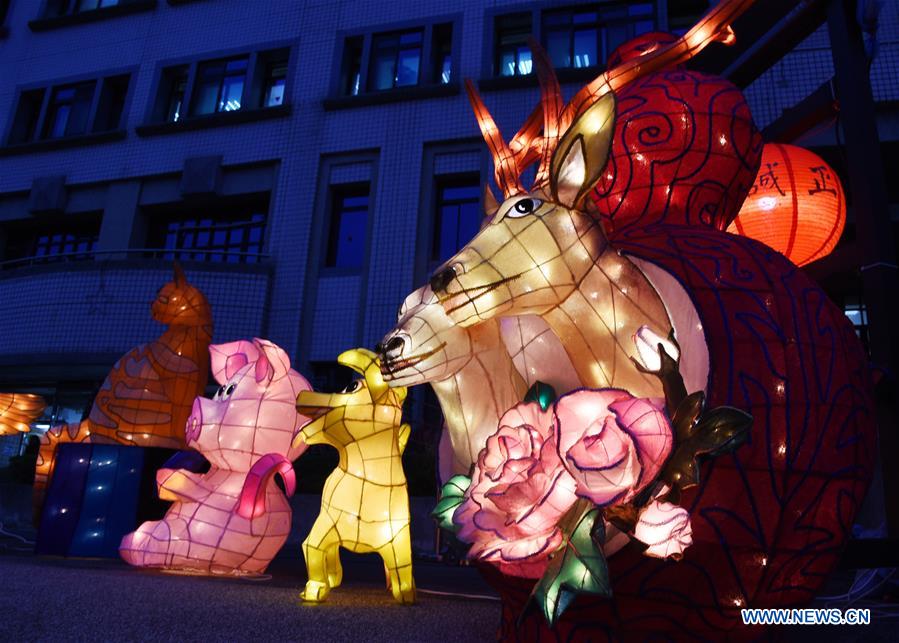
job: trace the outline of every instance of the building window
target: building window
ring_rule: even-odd
[[[150,122],[177,122],[189,117],[202,117],[224,112],[263,109],[284,105],[286,96],[289,56],[288,48],[267,51],[207,61],[197,61],[165,67],[162,71],[151,115]]]
[[[16,267],[25,263],[29,264],[91,259],[99,237],[101,215],[98,213],[73,216],[30,219],[26,221],[13,221],[3,227],[7,238],[4,259],[10,267]]]
[[[637,2],[633,3],[612,3],[503,15],[495,18],[495,74],[501,76],[517,76],[531,73],[532,65],[530,50],[526,42],[533,33],[542,43],[556,69],[569,69],[598,67],[603,65],[612,51],[626,41],[655,28],[655,2]]]
[[[354,35],[345,38],[340,77],[337,83],[337,91],[346,96],[354,96],[367,92],[383,92],[396,89],[450,84],[454,80],[453,47],[453,24],[449,23],[427,24],[421,28],[367,35]]]
[[[451,257],[478,233],[483,217],[480,202],[480,183],[479,176],[475,174],[438,179],[436,187],[436,206],[435,229],[431,260],[437,263],[442,263]]]
[[[248,56],[234,59],[204,63],[199,66],[197,74],[197,84],[192,114],[199,115],[225,111],[235,111],[241,108],[242,98],[248,63]]]
[[[84,134],[87,128],[87,123],[96,81],[54,88],[51,93],[44,125],[42,138],[56,138]]]
[[[284,101],[284,94],[288,67],[286,60],[277,60],[266,65],[266,69],[264,77],[264,90],[263,107],[271,107],[282,105]]]
[[[162,77],[161,91],[166,92],[165,105],[165,120],[168,122],[177,122],[181,117],[184,112],[184,102],[188,78],[188,67],[185,65],[166,69]]]
[[[419,81],[419,75],[422,52],[422,30],[416,30],[407,32],[394,34],[384,34],[373,37],[372,42],[372,57],[369,85],[369,90],[380,90],[417,85]]]
[[[527,41],[532,31],[531,16],[528,12],[497,17],[496,23],[496,70],[499,76],[509,76],[526,75],[531,73],[532,66],[531,53]]]
[[[48,0],[43,17],[57,17],[89,12],[112,7],[119,5],[126,5],[134,2],[137,0]]]
[[[844,313],[852,324],[858,337],[859,337],[866,349],[868,348],[868,323],[866,306],[857,297],[849,296],[844,303]]]
[[[434,27],[432,51],[433,51],[434,68],[433,77],[437,79],[440,84],[449,84],[452,80],[452,24],[442,24]]]
[[[332,188],[330,228],[325,266],[341,268],[361,268],[364,260],[369,210],[369,184],[351,186],[336,186]]]
[[[155,249],[154,255],[170,260],[200,261],[232,263],[256,263],[264,258],[263,251],[268,204],[266,200],[257,199],[253,202],[240,205],[236,207],[217,202],[186,209],[183,205],[147,212],[148,218],[151,222],[148,240],[149,247]]]
[[[358,95],[360,91],[362,66],[362,60],[364,40],[361,36],[346,39],[344,54],[344,67],[341,84],[341,90],[344,95]]]
[[[124,106],[130,83],[130,73],[99,79],[24,91],[20,94],[8,140],[8,144],[18,144],[47,139],[57,139],[93,133],[112,131],[120,128]],[[42,117],[42,103],[49,92],[46,109]]]

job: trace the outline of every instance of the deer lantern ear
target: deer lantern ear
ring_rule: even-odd
[[[484,223],[493,219],[497,212],[501,204],[497,199],[494,194],[488,183],[485,183],[483,193],[483,203],[485,218]]]
[[[373,352],[363,348],[359,348],[346,351],[338,356],[337,362],[363,375],[370,393],[372,400],[377,400],[389,389],[382,376],[379,357]]]
[[[182,268],[176,260],[173,264],[173,273],[174,281],[177,286],[183,286],[187,284],[187,280]]]
[[[276,345],[266,340],[254,338],[253,343],[259,354],[256,364],[255,371],[255,376],[258,383],[265,379],[270,382],[284,377],[290,369],[290,361],[285,351]]]
[[[592,105],[572,123],[560,140],[553,154],[550,175],[551,190],[554,200],[568,208],[582,210],[585,197],[597,182],[606,164],[614,130],[616,103],[614,94],[609,93],[604,96]]]

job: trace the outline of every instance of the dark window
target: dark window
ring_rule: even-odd
[[[188,77],[188,67],[185,65],[167,69],[163,73],[161,89],[165,94],[164,102],[165,118],[166,122],[177,122],[185,113],[184,106],[184,102]]]
[[[28,259],[30,263],[44,263],[65,260],[80,260],[92,258],[92,253],[98,241],[101,218],[100,214],[81,214],[74,216],[29,219],[25,221],[14,221],[3,226],[7,238],[4,256],[5,261],[23,260]],[[20,265],[17,261],[12,266]]]
[[[336,90],[343,95],[352,96],[367,92],[385,92],[393,89],[412,87],[430,87],[454,82],[453,45],[453,23],[442,23],[404,31],[375,34],[370,36],[354,35],[345,38],[339,79]]]
[[[467,175],[437,181],[435,233],[431,260],[441,263],[452,256],[478,233],[483,217],[480,204],[480,184],[478,175]]]
[[[116,130],[120,127],[130,81],[129,73],[83,82],[23,91],[20,95],[8,141],[9,144],[27,143],[40,139],[55,139]],[[41,117],[42,105],[49,91],[45,114]],[[92,112],[96,96],[96,109]]]
[[[501,16],[496,19],[496,58],[495,62],[497,74],[501,76],[508,76],[525,75],[531,73],[532,65],[531,54],[527,41],[532,31],[531,14],[525,13]]]
[[[383,90],[398,87],[413,86],[419,83],[421,57],[422,57],[422,30],[417,30],[401,33],[376,35],[372,40],[371,67],[369,81],[369,90]]]
[[[40,115],[45,89],[37,89],[23,92],[20,96],[15,116],[9,138],[9,143],[13,144],[31,141],[36,137],[37,125]]]
[[[165,221],[164,236],[161,247],[167,251],[162,256],[167,259],[237,263],[257,263],[261,258],[266,217],[266,213],[252,210],[228,215],[213,213],[207,215],[190,213],[185,215],[172,217]]]
[[[267,64],[264,78],[263,107],[271,107],[283,104],[287,72],[287,60],[279,60]]]
[[[358,95],[360,91],[362,65],[363,43],[363,38],[359,36],[346,39],[341,87],[342,93],[349,95]]]
[[[44,17],[54,17],[77,14],[115,6],[121,4],[128,4],[135,0],[48,0],[44,13]]]
[[[353,268],[361,268],[364,260],[369,208],[369,186],[365,184],[360,186],[344,186],[334,187],[332,193],[332,209],[328,245],[325,266],[330,267]]]
[[[77,0],[77,6],[76,11],[80,12],[94,10],[114,6],[119,4],[119,0]]]
[[[198,66],[192,114],[207,114],[226,111],[235,111],[241,108],[244,87],[248,63],[248,56],[237,58],[204,63]]]
[[[696,23],[709,8],[709,4],[708,0],[679,0],[676,2],[669,2],[667,7],[668,13],[669,32],[679,35],[682,35],[691,27]]]
[[[866,305],[860,301],[858,297],[849,295],[844,302],[844,312],[852,324],[858,336],[866,348],[868,347],[868,323]]]
[[[7,0],[0,0],[0,27],[4,24],[8,11],[10,2]]]
[[[258,53],[254,56],[246,55],[211,61],[201,61],[167,67],[162,70],[155,102],[151,114],[151,122],[177,122],[188,116],[203,116],[224,112],[275,107],[285,104],[286,98],[289,49],[278,49]],[[189,90],[191,73],[195,75],[193,88]]]
[[[557,68],[580,68],[597,66],[603,63],[615,48],[637,35],[654,29],[654,5],[650,3],[632,3],[551,11],[543,14],[543,41],[553,65]]]
[[[92,99],[97,81],[90,81],[83,83],[53,88],[44,123],[42,138],[58,138],[86,133]]]
[[[113,130],[119,127],[121,120],[130,79],[128,75],[103,78],[100,97],[92,130],[94,132],[99,132]]]
[[[433,30],[433,39],[432,54],[434,65],[433,78],[441,84],[447,84],[451,82],[452,78],[452,24],[436,25]]]

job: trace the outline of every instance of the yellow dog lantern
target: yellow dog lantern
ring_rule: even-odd
[[[382,378],[379,358],[373,352],[363,349],[352,349],[341,354],[337,361],[363,375],[340,392],[332,394],[303,391],[297,396],[297,409],[302,414],[315,419],[304,426],[295,439],[295,446],[302,440],[309,444],[330,444],[338,450],[340,457],[338,466],[328,477],[324,486],[320,513],[303,545],[308,578],[302,597],[305,601],[318,602],[324,600],[331,589],[338,586],[342,579],[339,546],[358,553],[375,552],[382,557],[393,596],[400,604],[414,603],[415,589],[412,571],[409,500],[401,457],[411,427],[401,423],[402,407],[407,392],[404,387],[389,388]]]

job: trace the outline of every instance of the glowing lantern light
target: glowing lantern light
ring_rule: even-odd
[[[295,412],[296,395],[311,388],[307,380],[290,367],[289,357],[281,348],[263,339],[210,346],[212,372],[220,387],[213,399],[197,397],[185,428],[186,442],[205,456],[212,466],[205,475],[182,469],[161,469],[156,475],[160,499],[174,501],[163,520],[143,523],[136,531],[124,537],[119,549],[121,557],[134,566],[172,569],[209,574],[261,574],[289,537],[292,511],[287,499],[274,482],[274,474],[281,474],[288,494],[293,494],[295,479],[291,463],[307,448],[303,442],[291,445],[298,430],[309,419]]]
[[[308,580],[302,597],[305,601],[320,602],[343,580],[339,555],[340,546],[355,552],[377,552],[383,560],[392,593],[396,601],[405,604],[413,603],[415,596],[415,585],[413,580],[408,492],[401,457],[409,435],[410,425],[401,424],[402,405],[407,393],[404,387],[389,388],[382,376],[380,361],[376,354],[364,349],[353,349],[340,354],[337,361],[363,375],[340,393],[333,394],[304,391],[296,399],[297,411],[316,419],[303,427],[293,444],[330,444],[341,453],[338,466],[325,481],[320,512],[303,544]]]
[[[159,289],[151,305],[152,319],[169,327],[153,341],[135,347],[116,362],[97,393],[88,418],[79,423],[53,427],[43,436],[36,468],[33,500],[35,511],[39,514],[52,471],[57,445],[61,442],[118,443],[151,447],[184,448],[184,424],[190,414],[193,401],[205,388],[208,379],[209,363],[208,349],[212,339],[213,326],[211,309],[203,293],[189,282],[180,266],[175,262],[172,280]]]
[[[782,253],[797,265],[802,266],[828,255],[836,245],[844,229],[846,217],[846,204],[840,180],[834,170],[817,155],[798,146],[770,143],[764,146],[759,173],[737,217],[726,231],[755,239]]]
[[[0,393],[0,435],[14,435],[20,432],[24,433],[30,430],[29,424],[42,413],[46,405],[42,397],[31,394],[9,393]]]

